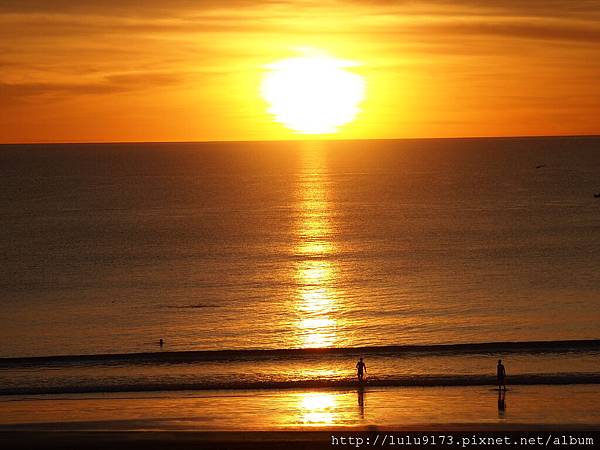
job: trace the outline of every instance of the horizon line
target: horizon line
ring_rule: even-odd
[[[221,143],[262,143],[293,142],[326,142],[331,141],[335,142],[356,141],[400,141],[435,140],[452,140],[519,139],[552,138],[599,138],[600,134],[559,134],[555,135],[517,135],[489,136],[464,136],[442,137],[408,137],[386,138],[357,138],[353,139],[347,138],[301,139],[266,139],[262,140],[258,139],[234,140],[200,140],[146,141],[133,140],[113,141],[43,141],[21,142],[6,142],[0,143],[0,146],[17,145],[99,145],[122,144],[198,144]]]

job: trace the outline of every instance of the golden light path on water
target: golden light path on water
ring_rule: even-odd
[[[304,160],[297,187],[299,210],[297,229],[297,245],[295,251],[301,258],[296,269],[297,295],[295,307],[298,320],[296,327],[297,340],[296,346],[317,348],[334,346],[337,342],[336,329],[338,325],[335,315],[341,309],[340,301],[333,287],[337,269],[328,257],[336,251],[331,240],[331,206],[327,190],[329,182],[325,166],[324,155],[318,144],[307,143],[303,155]]]
[[[300,415],[299,422],[308,425],[331,425],[338,422],[338,408],[336,396],[330,393],[309,392],[299,394],[299,407]]]
[[[299,425],[312,427],[338,425],[344,425],[360,423],[365,419],[365,394],[364,389],[360,388],[355,392],[311,392],[291,393],[289,396],[289,401],[291,405],[296,405],[297,414],[295,418],[287,418],[288,421]],[[357,402],[354,403],[354,395],[356,395]]]

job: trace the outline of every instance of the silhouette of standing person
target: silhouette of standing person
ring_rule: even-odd
[[[358,382],[360,383],[363,382],[364,373],[366,373],[366,365],[363,361],[363,358],[361,357],[356,365],[357,371]]]
[[[502,360],[498,360],[497,369],[497,378],[499,389],[500,390],[502,386],[506,391],[505,379],[506,375],[505,367],[502,363]]]
[[[164,343],[164,341],[161,337],[159,340],[159,345],[162,350]]]

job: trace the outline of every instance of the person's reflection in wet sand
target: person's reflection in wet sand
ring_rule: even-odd
[[[505,415],[506,403],[505,399],[506,391],[500,390],[499,389],[498,396],[498,414],[499,418],[504,418]]]
[[[365,398],[364,388],[363,386],[359,386],[357,390],[358,402],[360,415],[361,419],[364,419],[364,414]]]

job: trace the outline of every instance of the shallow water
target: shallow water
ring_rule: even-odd
[[[29,423],[34,430],[37,424],[54,423],[53,429],[65,429],[72,423],[79,429],[144,430],[283,430],[346,427],[403,427],[422,424],[584,424],[596,425],[600,423],[600,391],[597,385],[583,386],[527,386],[511,388],[504,396],[504,410],[499,409],[498,392],[485,387],[409,388],[367,388],[363,390],[338,390],[222,391],[140,394],[117,394],[42,396],[17,399],[13,397],[0,397],[0,404],[4,412],[0,417],[0,429],[10,428],[10,424]]]
[[[355,363],[360,356],[365,356],[368,383],[372,386],[413,386],[494,385],[496,361],[502,358],[507,369],[507,382],[511,385],[600,383],[600,341],[586,341],[578,344],[554,342],[540,346],[536,343],[503,346],[494,345],[438,347],[436,351],[429,347],[412,349],[384,348],[340,349],[316,351],[264,351],[159,353],[89,356],[85,357],[0,360],[0,394],[18,394],[147,391],[145,392],[223,389],[278,389],[286,387],[346,387],[355,385]]]

